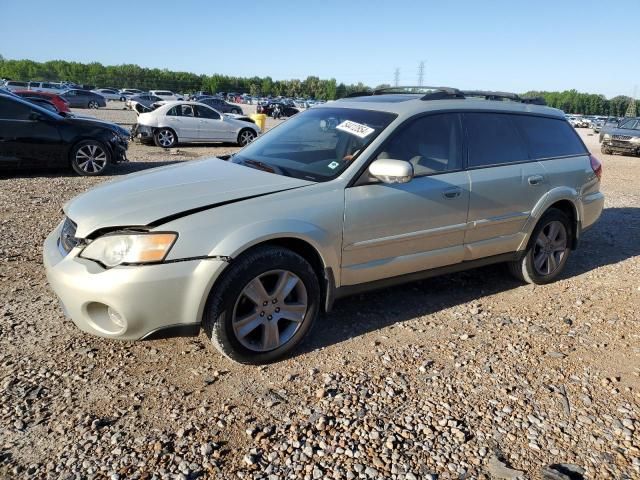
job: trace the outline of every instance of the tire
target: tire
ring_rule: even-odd
[[[557,209],[549,209],[541,218],[532,233],[525,254],[522,259],[508,264],[510,272],[514,277],[523,282],[540,285],[551,283],[562,273],[570,253],[573,236],[573,229],[570,221],[564,213]]]
[[[99,107],[98,101],[92,100],[88,102],[88,106],[87,107],[91,109],[98,109]]]
[[[154,141],[157,146],[163,148],[172,148],[176,146],[178,142],[178,138],[176,134],[172,129],[168,128],[158,128],[154,134]]]
[[[310,330],[318,314],[320,306],[320,287],[318,278],[310,264],[301,256],[285,248],[270,246],[263,246],[251,251],[234,261],[220,282],[209,295],[203,319],[204,330],[216,348],[225,356],[239,363],[259,365],[272,362],[288,354],[298,345]],[[282,305],[290,305],[293,309],[283,314]],[[278,296],[278,285],[283,285],[283,298]],[[292,317],[287,319],[287,313]]]
[[[235,114],[240,114],[241,112],[237,109],[231,109],[230,113]]]
[[[124,102],[128,99],[124,96],[121,96],[120,99],[121,102]]]
[[[75,145],[71,152],[70,160],[71,166],[75,173],[81,176],[96,176],[104,174],[111,162],[110,154],[107,148],[101,142],[94,140],[86,140]]]
[[[238,136],[237,143],[240,146],[245,146],[252,142],[256,137],[257,136],[255,132],[251,129],[246,128],[248,129],[245,129],[241,130]]]
[[[603,145],[601,147],[601,153],[606,154],[610,154],[612,153],[611,150]]]

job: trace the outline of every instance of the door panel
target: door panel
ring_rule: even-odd
[[[470,185],[469,227],[465,236],[465,245],[466,249],[465,260],[469,260],[516,250],[524,238],[523,230],[533,208],[548,190],[548,182],[542,165],[538,162],[491,167],[469,171]]]
[[[226,140],[226,137],[221,129],[220,123],[223,123],[219,120],[208,119],[204,118],[199,118],[199,137],[201,140],[218,141]]]
[[[405,184],[372,184],[347,188],[345,196],[345,214],[341,284],[346,285],[356,284],[452,264],[462,261],[464,252],[463,244],[469,199],[469,179],[466,172],[454,172],[416,178]]]

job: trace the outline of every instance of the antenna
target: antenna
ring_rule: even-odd
[[[400,70],[399,68],[396,68],[394,72],[394,86],[397,87],[399,86],[399,82]]]
[[[422,86],[423,84],[424,78],[424,74],[425,62],[423,61],[421,61],[419,65],[418,72],[418,86]]]

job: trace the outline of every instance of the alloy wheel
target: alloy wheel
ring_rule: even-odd
[[[554,220],[548,224],[539,232],[533,252],[533,265],[537,273],[541,275],[551,275],[560,267],[565,256],[568,245],[568,237],[565,225],[561,221]]]
[[[158,140],[162,147],[169,147],[174,144],[175,139],[174,134],[169,130],[163,130],[158,133]]]
[[[89,174],[94,174],[103,170],[107,163],[107,154],[101,146],[94,144],[87,144],[78,149],[75,156],[75,161],[79,169]]]
[[[245,146],[252,142],[255,138],[255,134],[248,130],[243,132],[240,135],[240,145]]]
[[[295,334],[301,326],[308,309],[308,297],[306,288],[303,282],[297,275],[287,270],[272,270],[257,276],[246,285],[240,294],[233,309],[232,324],[233,332],[237,340],[246,348],[255,352],[264,352],[276,349],[287,343]]]

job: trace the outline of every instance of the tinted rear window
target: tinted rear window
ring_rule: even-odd
[[[469,153],[468,152],[469,167],[478,167],[521,162],[529,159],[525,144],[513,120],[514,115],[493,113],[464,113],[464,120],[465,128],[467,133]]]
[[[572,127],[564,120],[549,118],[524,115],[514,115],[513,117],[527,141],[531,157],[535,159],[548,158],[575,155],[581,155],[586,153],[585,148]]]

